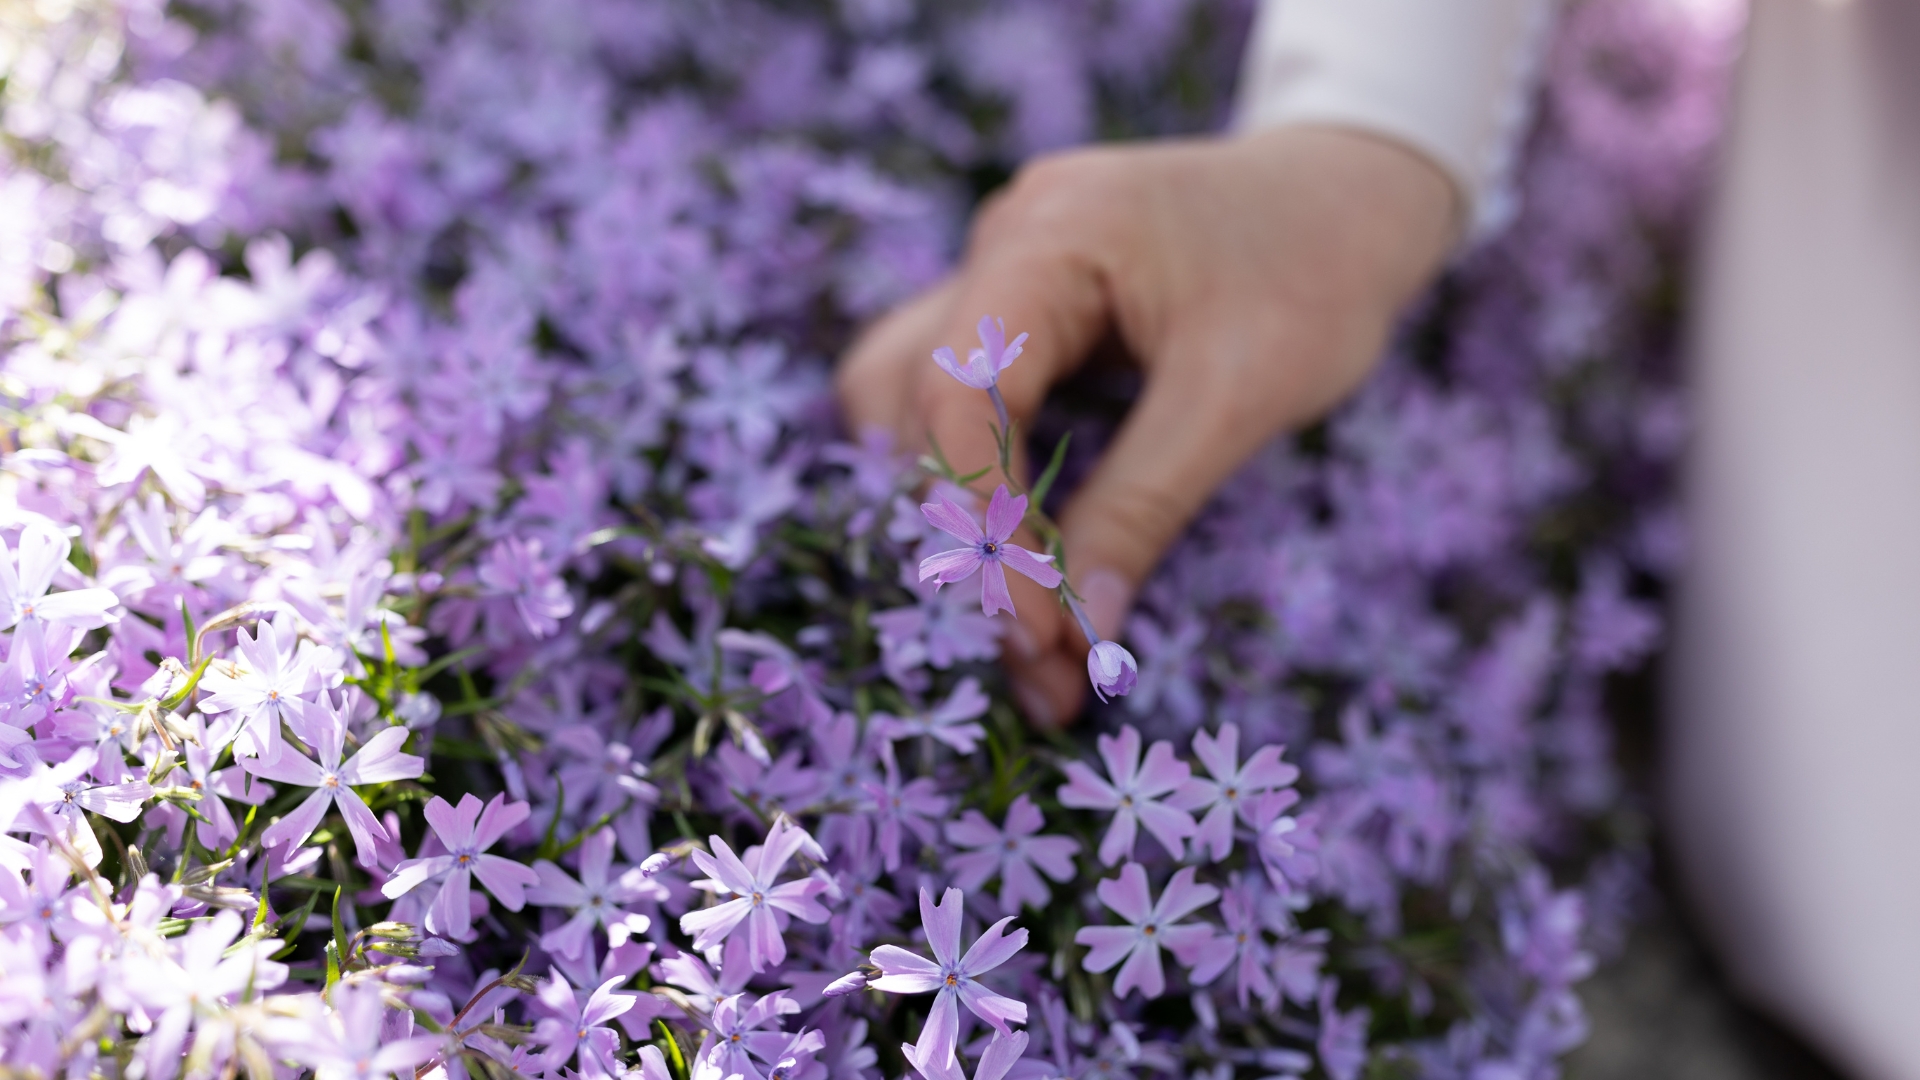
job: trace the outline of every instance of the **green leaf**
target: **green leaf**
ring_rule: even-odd
[[[993,466],[988,466],[968,474],[952,477],[953,482],[962,486],[968,485],[992,472]]]
[[[1052,486],[1057,479],[1063,466],[1072,432],[1067,432],[1057,443],[1050,460],[1042,474],[1032,487],[1030,497],[1030,506],[1035,510],[1040,510]]]

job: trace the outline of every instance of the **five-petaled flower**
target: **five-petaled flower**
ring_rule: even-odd
[[[1236,724],[1222,724],[1216,737],[1202,730],[1196,733],[1191,744],[1194,754],[1206,768],[1210,776],[1189,778],[1167,802],[1189,812],[1207,810],[1193,839],[1197,847],[1206,849],[1213,862],[1226,858],[1233,846],[1233,829],[1235,818],[1252,825],[1251,804],[1254,797],[1292,784],[1299,777],[1299,768],[1280,760],[1285,747],[1271,744],[1257,748],[1243,764],[1238,759],[1239,730]]]
[[[1177,759],[1169,741],[1156,741],[1147,751],[1145,765],[1141,765],[1141,740],[1138,731],[1130,725],[1123,727],[1118,737],[1098,736],[1097,747],[1111,780],[1103,780],[1082,762],[1068,762],[1064,768],[1070,782],[1060,788],[1057,795],[1063,805],[1074,808],[1113,811],[1114,817],[1097,853],[1102,863],[1109,866],[1132,855],[1138,827],[1143,825],[1176,860],[1184,857],[1184,840],[1197,829],[1189,813],[1159,801],[1177,789],[1191,776],[1189,767]]]
[[[527,890],[526,899],[535,905],[573,908],[574,914],[567,922],[539,937],[541,947],[563,957],[593,959],[591,931],[597,925],[608,929],[609,947],[617,948],[635,934],[645,933],[651,922],[647,916],[625,910],[633,901],[666,899],[666,888],[648,879],[640,868],[630,868],[617,875],[611,874],[615,834],[611,828],[601,828],[589,836],[580,847],[579,875],[577,879],[546,859],[532,864],[539,881]]]
[[[693,936],[695,950],[705,951],[725,941],[743,924],[747,930],[747,961],[757,974],[784,962],[787,954],[782,932],[789,915],[814,924],[826,922],[831,913],[813,898],[831,886],[816,875],[781,884],[775,882],[790,859],[805,846],[817,859],[822,855],[810,836],[783,816],[775,820],[763,845],[747,849],[743,856],[737,856],[719,836],[710,836],[713,854],[695,850],[691,858],[711,880],[708,887],[718,894],[733,894],[734,899],[681,916],[681,930]]]
[[[1000,906],[1003,913],[1016,914],[1024,904],[1043,910],[1052,896],[1040,875],[1062,883],[1074,876],[1073,857],[1081,848],[1078,842],[1068,837],[1036,835],[1045,823],[1041,812],[1024,793],[1016,798],[1008,809],[1004,831],[996,827],[979,810],[968,810],[959,821],[948,822],[945,830],[948,841],[958,847],[974,849],[953,855],[948,861],[955,885],[964,890],[977,889],[997,873],[1001,879]]]
[[[1090,972],[1103,972],[1125,960],[1112,988],[1116,998],[1123,998],[1136,987],[1145,998],[1157,998],[1166,988],[1159,950],[1168,948],[1182,964],[1192,967],[1201,951],[1214,939],[1214,929],[1206,923],[1179,923],[1186,915],[1218,899],[1218,888],[1195,882],[1195,867],[1183,867],[1171,877],[1157,902],[1151,897],[1146,871],[1140,864],[1131,862],[1122,867],[1118,878],[1100,881],[1095,890],[1101,901],[1129,924],[1124,926],[1088,926],[1076,931],[1075,942],[1090,947],[1082,965]]]
[[[968,510],[939,493],[932,502],[921,504],[922,515],[934,526],[965,542],[965,546],[934,554],[920,562],[919,580],[935,579],[940,586],[964,580],[978,571],[983,572],[982,607],[987,616],[1003,610],[1016,615],[1004,570],[1010,568],[1050,590],[1059,586],[1064,578],[1051,564],[1053,556],[1039,555],[1008,542],[1026,515],[1027,496],[1012,497],[1004,484],[997,487],[987,509],[984,532]]]
[[[967,360],[962,366],[951,347],[942,346],[933,352],[933,359],[941,369],[963,384],[977,390],[988,390],[996,386],[999,375],[1022,353],[1027,334],[1022,332],[1010,343],[1006,341],[1004,322],[991,316],[983,316],[976,327],[983,347],[970,350]]]
[[[262,845],[294,850],[310,836],[330,807],[337,806],[353,838],[361,865],[377,866],[379,846],[395,842],[352,786],[421,777],[425,760],[400,751],[411,733],[406,727],[387,727],[369,738],[355,755],[342,764],[346,718],[330,706],[298,702],[297,711],[304,716],[315,742],[318,762],[294,751],[290,743],[282,741],[273,757],[240,760],[246,771],[261,778],[315,789],[292,813],[272,824],[261,836]]]
[[[384,895],[393,900],[432,880],[442,883],[426,914],[427,930],[452,938],[465,940],[471,929],[470,884],[475,875],[508,910],[519,911],[524,903],[524,888],[538,883],[538,875],[529,867],[485,851],[531,814],[527,802],[508,803],[503,793],[484,805],[472,794],[463,795],[457,808],[436,795],[425,807],[424,815],[446,853],[402,861],[381,888]]]
[[[897,946],[883,945],[872,951],[869,959],[883,974],[867,984],[873,989],[899,994],[938,993],[917,1044],[904,1047],[910,1062],[925,1076],[937,1080],[960,1075],[955,1050],[959,1032],[958,1004],[962,1004],[1004,1036],[1012,1036],[1008,1023],[1026,1023],[1027,1005],[989,990],[978,981],[979,976],[1007,962],[1027,944],[1027,930],[1004,931],[1012,916],[1003,918],[987,929],[962,957],[959,948],[965,894],[950,887],[936,907],[929,892],[921,889],[919,902],[928,942],[935,959],[931,961]]]

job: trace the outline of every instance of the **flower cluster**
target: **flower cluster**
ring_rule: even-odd
[[[1657,643],[1653,596],[1680,553],[1665,476],[1683,430],[1656,293],[1712,131],[1737,10],[1636,0],[1576,3],[1557,37],[1511,223],[1457,269],[1361,395],[1308,437],[1276,443],[1232,482],[1150,583],[1121,644],[1086,632],[1097,707],[1069,734],[1029,732],[992,666],[1013,612],[1008,569],[1073,598],[1051,551],[1023,547],[1105,437],[1099,401],[1066,402],[1038,427],[1075,436],[1044,483],[974,495],[872,435],[835,431],[823,362],[855,322],[939,275],[973,184],[1036,152],[1106,132],[1188,131],[1219,118],[1247,6],[1234,0],[1041,0],[623,3],[78,0],[0,6],[0,1067],[23,1074],[124,1077],[714,1079],[1359,1076],[1372,1062],[1436,1077],[1545,1076],[1585,1029],[1573,991],[1622,922],[1635,878],[1610,757],[1601,691]],[[977,350],[927,360],[991,397],[1026,337],[988,318]]]

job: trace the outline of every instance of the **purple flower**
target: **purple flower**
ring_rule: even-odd
[[[1015,615],[1004,572],[1008,567],[1049,589],[1058,587],[1064,578],[1051,564],[1052,555],[1038,555],[1007,542],[1025,517],[1027,496],[1011,497],[1004,483],[995,490],[987,511],[984,533],[968,511],[943,495],[935,494],[935,501],[921,505],[922,514],[933,525],[965,542],[967,546],[935,554],[920,562],[919,580],[935,579],[940,586],[964,580],[978,570],[983,571],[982,608],[987,616],[1003,610]]]
[[[1221,896],[1220,909],[1226,933],[1215,938],[1193,965],[1188,977],[1194,985],[1207,985],[1230,967],[1236,968],[1236,991],[1240,1008],[1247,1008],[1250,995],[1257,997],[1271,1009],[1280,993],[1272,975],[1273,953],[1263,937],[1258,915],[1255,885],[1236,876]]]
[[[566,586],[543,556],[541,541],[508,537],[491,547],[478,571],[479,582],[488,595],[509,600],[529,634],[536,638],[550,637],[558,631],[560,621],[572,613],[574,605]]]
[[[538,875],[530,868],[506,858],[484,852],[531,814],[529,804],[522,802],[508,803],[504,793],[483,805],[473,794],[464,794],[457,808],[436,795],[426,806],[423,814],[447,853],[402,861],[380,889],[389,900],[398,898],[431,881],[440,881],[440,887],[426,914],[427,929],[454,939],[465,939],[471,930],[470,889],[475,876],[508,910],[519,911],[524,903],[524,889],[539,882]]]
[[[1082,965],[1088,972],[1103,972],[1126,960],[1113,985],[1114,996],[1123,998],[1135,988],[1146,998],[1158,997],[1166,989],[1159,950],[1165,946],[1184,965],[1193,966],[1199,952],[1214,939],[1213,927],[1203,923],[1179,923],[1183,917],[1217,899],[1219,891],[1211,885],[1195,884],[1195,867],[1185,867],[1173,874],[1157,902],[1151,897],[1146,871],[1139,863],[1128,862],[1116,879],[1102,880],[1095,889],[1101,901],[1129,924],[1125,926],[1088,926],[1076,931],[1075,942],[1090,947]]]
[[[1197,731],[1191,744],[1194,754],[1206,768],[1210,776],[1190,778],[1167,802],[1189,812],[1206,810],[1194,838],[1197,847],[1205,847],[1212,861],[1222,861],[1232,851],[1234,818],[1251,823],[1249,812],[1250,800],[1270,790],[1290,785],[1300,776],[1298,768],[1281,760],[1284,748],[1275,744],[1257,748],[1244,764],[1238,762],[1239,726],[1230,723],[1221,725],[1217,736]]]
[[[1191,815],[1162,801],[1190,777],[1190,768],[1175,757],[1170,742],[1157,740],[1147,751],[1144,768],[1141,763],[1141,740],[1137,729],[1127,724],[1117,737],[1099,735],[1096,744],[1111,780],[1103,780],[1082,762],[1068,762],[1064,768],[1070,781],[1056,793],[1062,804],[1074,808],[1113,811],[1114,817],[1097,853],[1103,865],[1110,866],[1132,856],[1138,827],[1143,825],[1176,860],[1184,857],[1184,840],[1197,830]]]
[[[799,1012],[799,1005],[778,990],[755,1001],[740,993],[720,1001],[708,1018],[709,1032],[699,1051],[696,1075],[707,1077],[766,1077],[754,1060],[777,1066],[791,1057],[809,1056],[824,1047],[824,1037],[817,1031],[804,1031],[796,1035],[780,1030],[781,1017]]]
[[[922,888],[919,901],[928,943],[935,957],[932,961],[894,945],[882,945],[871,952],[870,960],[883,974],[868,985],[883,992],[905,994],[939,992],[917,1043],[906,1048],[908,1059],[924,1076],[952,1076],[958,1068],[955,1052],[959,1031],[958,1005],[962,1003],[1001,1034],[1011,1036],[1008,1023],[1026,1023],[1027,1005],[991,991],[977,981],[982,974],[1000,966],[1026,946],[1027,930],[1004,931],[1012,916],[1003,918],[988,928],[963,956],[959,954],[964,895],[959,889],[948,889],[936,907],[929,892]]]
[[[985,728],[975,721],[987,712],[992,702],[981,689],[977,678],[969,676],[961,680],[943,703],[906,717],[897,717],[883,713],[875,713],[871,721],[885,738],[896,740],[917,736],[930,737],[946,744],[961,754],[972,754],[981,739],[985,737]]]
[[[293,618],[284,612],[271,622],[261,620],[250,638],[244,628],[238,631],[238,649],[243,663],[223,667],[217,663],[207,669],[200,686],[212,694],[198,705],[203,713],[237,712],[240,725],[237,735],[236,754],[270,757],[278,750],[281,723],[299,721],[297,698],[318,687],[318,674],[307,651],[301,648]]]
[[[790,859],[804,847],[821,857],[810,836],[783,816],[775,820],[764,845],[748,849],[741,858],[718,836],[709,837],[714,854],[695,850],[691,858],[709,878],[711,891],[736,898],[682,915],[680,922],[682,931],[694,936],[694,949],[704,951],[725,942],[742,924],[747,928],[747,960],[756,974],[783,963],[788,952],[782,935],[788,916],[817,924],[828,920],[829,912],[813,898],[830,887],[827,882],[815,876],[776,885],[777,878]]]
[[[263,992],[277,986],[285,980],[286,967],[268,958],[281,947],[276,941],[245,943],[231,956],[225,955],[244,926],[241,917],[224,909],[208,920],[196,923],[165,956],[136,950],[117,973],[120,982],[148,1013],[153,1027],[140,1042],[138,1053],[145,1066],[145,1075],[156,1080],[171,1080],[180,1067],[182,1047],[190,1025],[205,1039],[209,1030],[230,1023],[218,1007],[222,1002],[239,1000],[243,994]]]
[[[284,740],[273,758],[240,760],[247,772],[262,778],[315,790],[290,814],[271,825],[261,836],[263,846],[296,849],[310,836],[330,807],[337,806],[354,839],[360,863],[368,868],[379,864],[379,849],[394,842],[352,786],[420,777],[424,770],[424,758],[400,752],[410,733],[405,727],[386,727],[367,740],[360,750],[342,765],[346,718],[330,705],[300,704],[314,735],[317,762],[294,751]]]
[[[1370,1009],[1362,1008],[1343,1013],[1335,1005],[1339,984],[1337,979],[1330,978],[1322,981],[1319,992],[1320,1030],[1316,1043],[1316,1049],[1322,1065],[1332,1080],[1356,1080],[1368,1059],[1367,1045]]]
[[[66,564],[70,546],[66,536],[40,521],[28,524],[19,536],[17,559],[0,540],[0,630],[30,620],[85,629],[101,627],[111,621],[110,611],[120,602],[113,591],[103,588],[91,588],[48,594],[57,571]]]
[[[1052,896],[1039,874],[1058,882],[1069,881],[1074,875],[1073,857],[1081,849],[1078,842],[1068,837],[1036,835],[1045,823],[1042,813],[1025,794],[1018,796],[1009,807],[1004,830],[995,827],[979,810],[969,810],[960,820],[946,824],[946,837],[954,846],[975,849],[953,855],[946,861],[956,886],[964,890],[976,890],[997,873],[1001,879],[1000,906],[1003,913],[1016,914],[1024,904],[1043,910]]]
[[[526,899],[534,905],[574,909],[569,921],[539,937],[541,947],[554,954],[574,958],[591,958],[593,951],[591,931],[596,925],[607,928],[609,947],[616,948],[634,935],[645,933],[650,925],[649,917],[624,910],[634,901],[665,899],[665,888],[647,879],[639,869],[631,868],[616,876],[611,875],[615,833],[602,827],[581,843],[578,880],[544,858],[532,864],[538,881],[526,891]]]
[[[440,1036],[424,1036],[396,1039],[385,1038],[383,1018],[389,1013],[382,992],[376,985],[349,982],[336,986],[330,995],[332,1008],[326,1019],[299,1025],[288,1040],[291,1059],[314,1068],[316,1080],[370,1080],[409,1073],[431,1059],[445,1043]]]
[[[966,364],[962,366],[951,348],[943,346],[933,351],[933,359],[940,368],[963,384],[977,390],[987,390],[997,385],[998,376],[1021,354],[1027,334],[1021,333],[1010,343],[1006,341],[1004,322],[991,316],[983,316],[977,326],[977,332],[983,347],[970,350]]]
[[[1087,668],[1090,680],[1097,696],[1104,702],[1113,697],[1125,696],[1132,691],[1137,681],[1138,667],[1134,657],[1115,641],[1103,640],[1092,645],[1087,657]]]
[[[940,793],[936,781],[929,777],[921,777],[903,783],[889,747],[882,755],[885,783],[866,782],[866,789],[875,806],[872,815],[877,827],[876,843],[888,873],[899,868],[903,827],[913,832],[923,844],[932,844],[939,831],[935,819],[946,816],[952,802]]]
[[[540,1059],[544,1069],[555,1073],[578,1053],[580,1075],[595,1080],[621,1075],[619,1033],[604,1025],[632,1009],[636,999],[630,994],[617,994],[614,989],[626,980],[624,976],[608,979],[584,999],[555,968],[538,992],[538,1002],[550,1013],[535,1024],[534,1040],[546,1047]]]

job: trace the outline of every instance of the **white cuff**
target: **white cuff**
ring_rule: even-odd
[[[1356,128],[1393,138],[1425,154],[1454,178],[1474,234],[1483,234],[1509,218],[1514,210],[1506,179],[1528,119],[1532,78],[1546,41],[1556,0],[1262,0],[1247,51],[1234,127],[1247,131],[1293,123],[1322,123]]]

